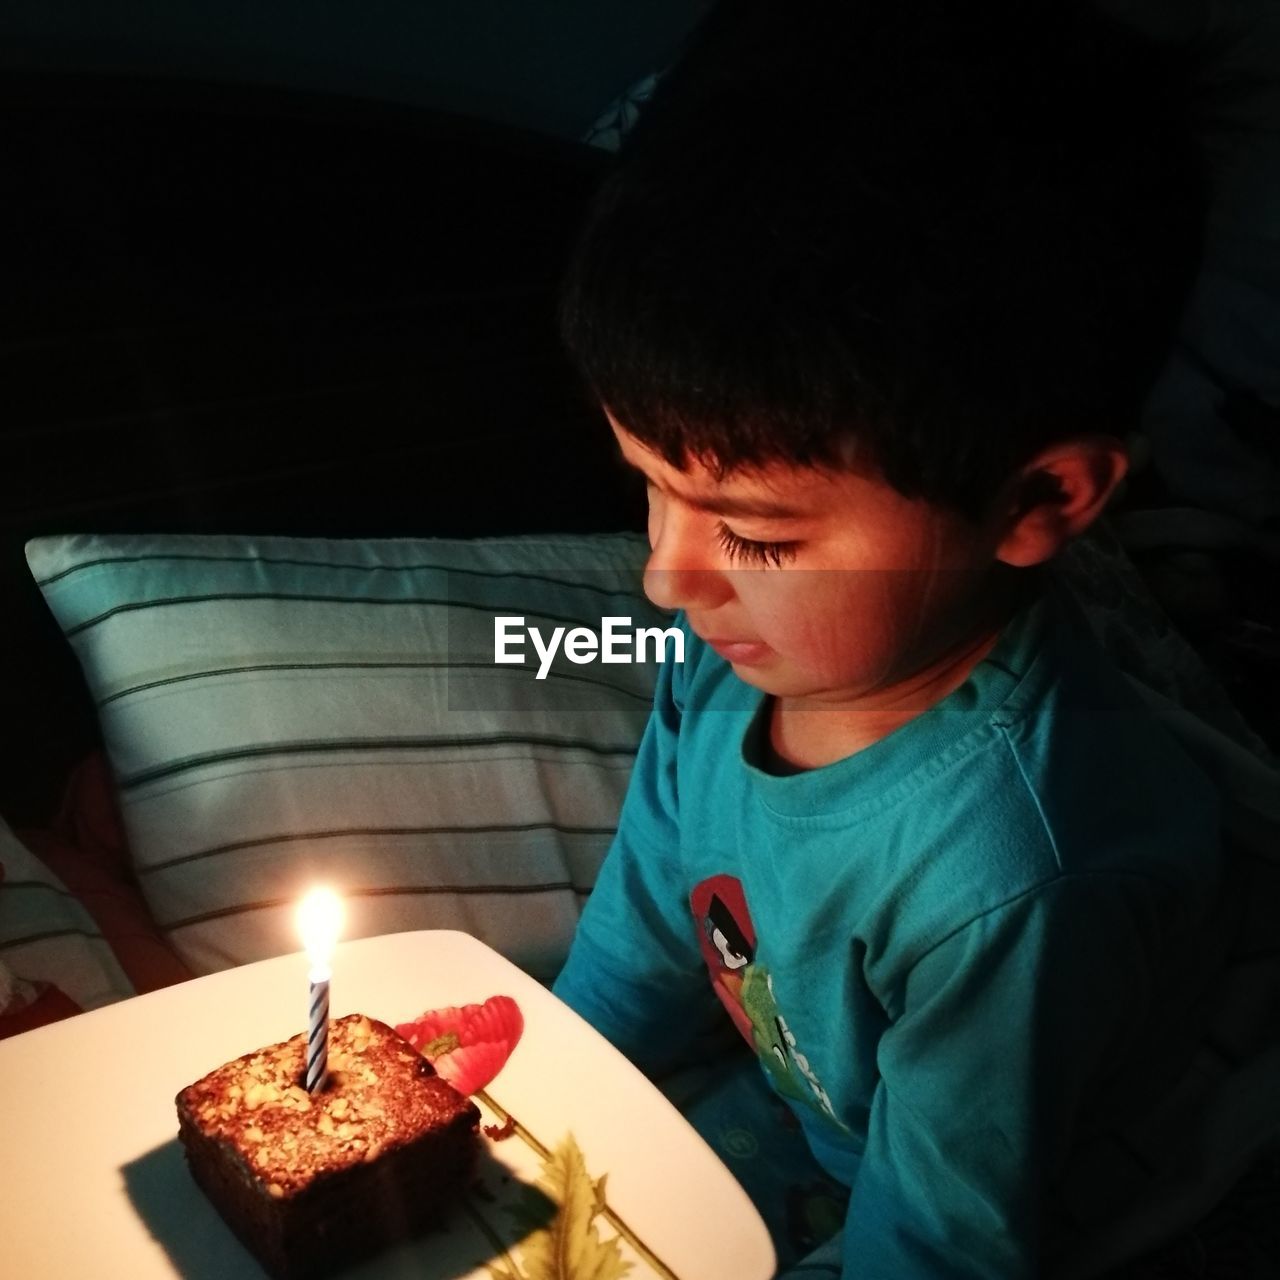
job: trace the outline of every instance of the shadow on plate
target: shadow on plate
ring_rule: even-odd
[[[453,1280],[479,1270],[496,1261],[528,1233],[552,1222],[557,1206],[536,1187],[522,1181],[482,1147],[476,1192],[453,1210],[441,1226],[420,1237],[388,1248],[337,1273],[347,1280],[409,1280]],[[142,1222],[167,1254],[175,1273],[187,1280],[257,1280],[267,1274],[235,1236],[193,1180],[187,1168],[181,1144],[175,1137],[121,1168],[127,1192]],[[507,1208],[519,1201],[521,1229],[517,1230]]]

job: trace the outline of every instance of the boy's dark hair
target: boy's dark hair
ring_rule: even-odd
[[[1200,254],[1203,213],[1200,167],[1185,124],[1176,75],[1152,49],[1078,0],[725,0],[702,21],[678,65],[665,76],[593,202],[564,286],[561,332],[595,395],[627,429],[678,467],[696,459],[723,472],[773,461],[836,467],[871,465],[897,490],[976,516],[1018,465],[1055,440],[1090,432],[1127,433],[1168,347]]]

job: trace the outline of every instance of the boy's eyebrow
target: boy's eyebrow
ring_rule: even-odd
[[[711,499],[697,499],[685,496],[685,501],[696,508],[716,515],[784,520],[800,518],[805,514],[784,504],[761,500],[727,497]]]
[[[786,504],[763,499],[723,496],[711,498],[702,498],[674,491],[678,497],[688,505],[711,514],[723,516],[784,520],[804,518],[806,513]],[[650,478],[644,470],[619,450],[615,455],[616,460],[625,468]]]

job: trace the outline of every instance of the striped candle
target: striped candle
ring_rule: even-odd
[[[305,1080],[307,1091],[313,1093],[322,1088],[326,1080],[331,975],[330,958],[342,925],[342,903],[335,893],[326,889],[316,889],[307,894],[298,908],[298,924],[311,964],[309,975],[309,1006]]]
[[[329,999],[330,979],[328,974],[314,971],[310,974],[309,1026],[307,1044],[306,1089],[312,1094],[323,1086],[327,1072],[327,1052],[329,1017]]]

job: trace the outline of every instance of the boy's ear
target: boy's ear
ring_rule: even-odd
[[[1014,567],[1030,567],[1048,561],[1069,541],[1085,531],[1099,515],[1128,471],[1128,455],[1124,443],[1115,437],[1097,435],[1057,442],[1023,466],[1007,491],[1003,528],[996,549],[996,559]]]

